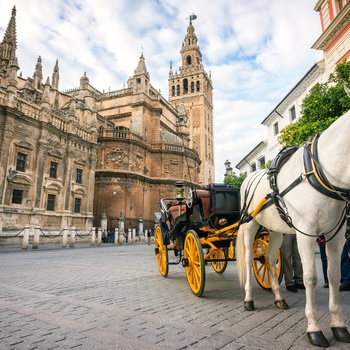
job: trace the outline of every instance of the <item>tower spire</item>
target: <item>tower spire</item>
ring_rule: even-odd
[[[17,39],[16,30],[16,10],[15,5],[12,10],[11,17],[9,23],[5,32],[3,40],[0,44],[0,81],[9,77],[11,70],[11,66],[12,62],[16,59]]]
[[[37,60],[37,65],[36,63],[35,71],[33,75],[33,79],[34,81],[33,83],[35,88],[40,89],[41,89],[42,85],[43,74],[42,73],[42,60],[40,55]]]
[[[11,17],[7,28],[5,32],[3,41],[1,44],[1,50],[0,54],[2,59],[6,59],[11,60],[9,59],[14,58],[17,46],[16,25],[16,10],[15,5],[12,10]]]
[[[134,74],[135,76],[142,75],[146,75],[149,80],[150,77],[146,67],[145,60],[143,53],[142,51],[136,70],[135,68]]]
[[[59,84],[59,71],[58,60],[57,58],[54,68],[52,78],[52,86],[53,88],[58,90]]]

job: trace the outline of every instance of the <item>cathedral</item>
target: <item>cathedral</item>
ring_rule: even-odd
[[[42,78],[42,57],[38,57],[33,76],[23,79],[17,55],[16,10],[14,6],[0,49],[0,230],[21,230],[25,224],[38,225],[44,230],[60,230],[65,227],[74,227],[80,231],[90,231],[92,227],[99,227],[103,216],[107,218],[108,230],[116,228],[121,217],[125,220],[125,228],[136,228],[141,219],[146,230],[154,227],[154,212],[158,211],[159,198],[172,197],[175,182],[181,180],[187,189],[214,182],[214,155],[212,83],[210,75],[205,72],[197,37],[191,19],[180,51],[182,64],[177,73],[170,65],[168,81],[169,85],[169,99],[164,98],[151,84],[143,52],[125,88],[116,91],[100,92],[90,83],[87,73],[82,74],[78,88],[60,91],[59,86],[60,77],[58,60],[53,68],[52,77]]]

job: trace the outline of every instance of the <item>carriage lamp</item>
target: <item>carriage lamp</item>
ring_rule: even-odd
[[[183,200],[185,197],[185,186],[183,181],[176,181],[174,187],[174,198],[178,199],[179,200]]]

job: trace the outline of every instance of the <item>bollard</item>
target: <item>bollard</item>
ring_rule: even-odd
[[[72,227],[70,231],[70,247],[74,247],[75,243],[75,233],[76,235],[75,227]]]
[[[101,246],[101,244],[102,230],[100,226],[98,229],[97,241],[97,245],[100,246]]]
[[[91,240],[90,245],[93,246],[95,245],[96,233],[95,227],[92,227],[91,236]]]
[[[23,239],[22,244],[22,249],[28,249],[29,239],[30,229],[30,225],[28,224],[27,223],[24,227]]]
[[[128,230],[128,244],[132,244],[132,232],[130,228]]]
[[[123,235],[125,234],[124,231],[119,231],[118,229],[118,240],[119,244],[123,244],[125,236]]]
[[[119,233],[119,232],[118,228],[115,228],[114,239],[114,245],[118,245]]]
[[[67,242],[68,228],[66,227],[64,227],[62,235],[62,248],[66,248],[67,246]]]
[[[37,223],[34,227],[33,245],[33,249],[38,249],[39,244],[40,232],[40,225],[37,225]]]

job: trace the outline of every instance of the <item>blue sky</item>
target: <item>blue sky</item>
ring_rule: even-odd
[[[91,84],[101,91],[116,90],[125,87],[128,77],[133,75],[142,51],[145,57],[152,85],[168,98],[168,77],[170,60],[174,71],[181,65],[180,48],[189,22],[188,17],[194,12],[197,16],[194,25],[203,57],[203,61],[206,71],[211,73],[214,90],[214,131],[216,182],[223,182],[224,162],[228,159],[236,172],[235,165],[253,148],[267,136],[267,130],[260,123],[268,114],[316,62],[322,59],[323,53],[310,48],[322,32],[318,13],[314,11],[316,0],[175,0],[8,0],[2,0],[0,15],[0,41],[8,24],[13,6],[17,8],[17,34],[18,46],[17,53],[20,69],[25,78],[33,75],[38,55],[42,57],[44,82],[47,76],[51,78],[55,61],[59,59],[60,79],[60,90],[77,87],[81,76],[86,72]]]

